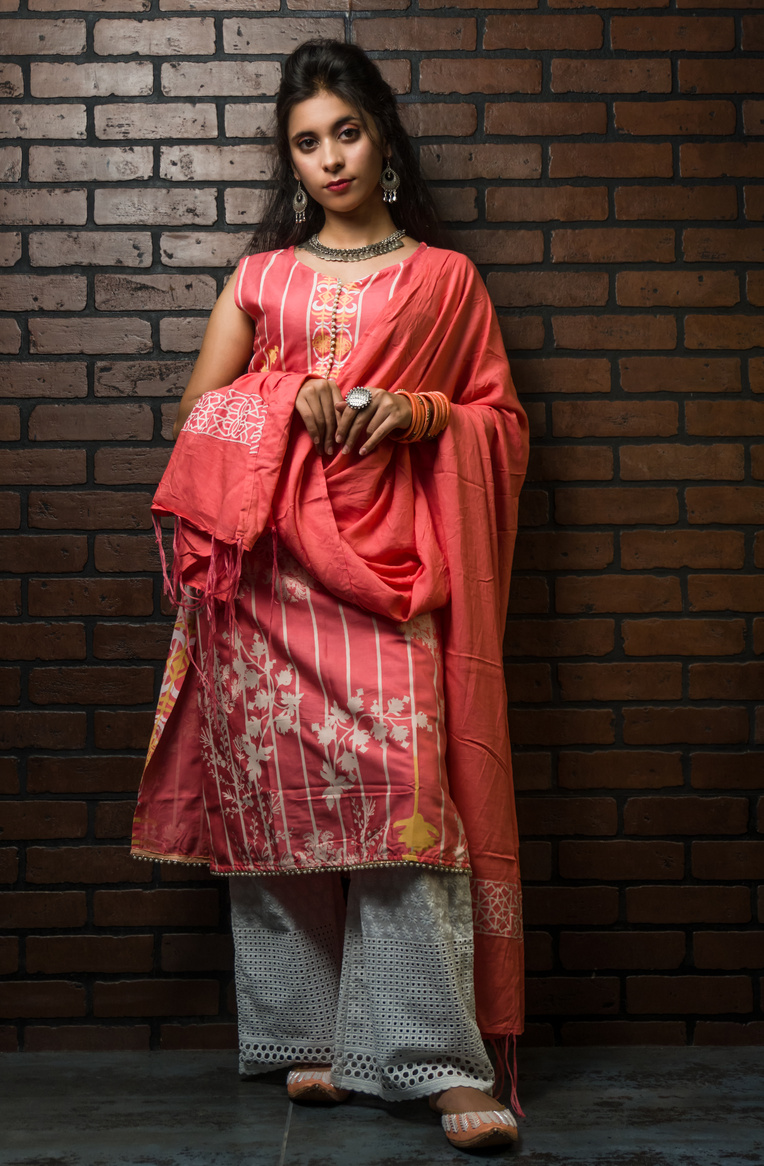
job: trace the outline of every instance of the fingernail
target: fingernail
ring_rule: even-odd
[[[345,445],[346,446],[343,446],[342,452],[345,456],[349,455],[351,451],[351,447],[347,445]]]
[[[363,456],[367,453],[367,449],[364,447],[359,450],[359,456]]]

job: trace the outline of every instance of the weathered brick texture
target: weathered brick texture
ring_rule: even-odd
[[[103,4],[11,0],[0,47],[0,614],[4,618],[0,672],[0,866],[5,934],[0,937],[0,1046],[36,1050],[231,1048],[236,1044],[225,883],[198,868],[158,867],[128,857],[130,822],[171,620],[161,597],[147,503],[169,457],[172,421],[211,307],[260,214],[269,170],[274,103],[284,55],[309,35],[349,36],[370,51],[401,98],[404,119],[455,243],[477,262],[494,299],[534,439],[505,642],[521,832],[528,961],[528,1043],[764,1043],[759,983],[764,915],[764,580],[764,185],[764,21],[754,0],[690,7],[686,0],[582,6],[575,0],[476,0],[459,9],[436,0],[366,0],[351,7],[303,0],[111,0]]]

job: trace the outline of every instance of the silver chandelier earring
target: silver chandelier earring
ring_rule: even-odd
[[[391,203],[397,201],[397,192],[400,186],[400,177],[390,164],[390,159],[388,159],[385,170],[381,173],[380,184],[384,190],[383,201],[386,203]]]
[[[304,190],[302,189],[300,180],[298,179],[298,183],[297,190],[293,196],[292,203],[295,215],[295,221],[298,225],[304,223],[306,218],[305,213],[308,203],[308,198]]]

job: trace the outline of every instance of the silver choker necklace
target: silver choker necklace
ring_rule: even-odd
[[[322,259],[337,262],[349,262],[360,261],[384,254],[404,246],[402,241],[406,230],[401,228],[379,242],[356,248],[337,249],[328,247],[320,242],[316,233],[310,239],[300,245]]]

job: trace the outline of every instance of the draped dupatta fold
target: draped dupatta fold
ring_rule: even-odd
[[[408,445],[386,440],[368,455],[321,457],[294,411],[295,397],[309,374],[274,370],[244,375],[231,385],[200,399],[182,430],[152,506],[156,517],[175,516],[174,592],[222,617],[237,590],[240,558],[269,527],[305,569],[339,600],[400,622],[439,608],[442,617],[449,787],[465,828],[471,860],[475,927],[475,979],[478,1024],[484,1034],[515,1035],[523,1028],[523,972],[518,849],[501,649],[520,491],[527,458],[527,423],[513,388],[496,316],[474,265],[456,253],[428,247],[418,261],[418,277],[392,299],[356,345],[341,373],[341,390],[364,384],[393,391],[440,391],[452,400],[451,423],[436,441]]]

